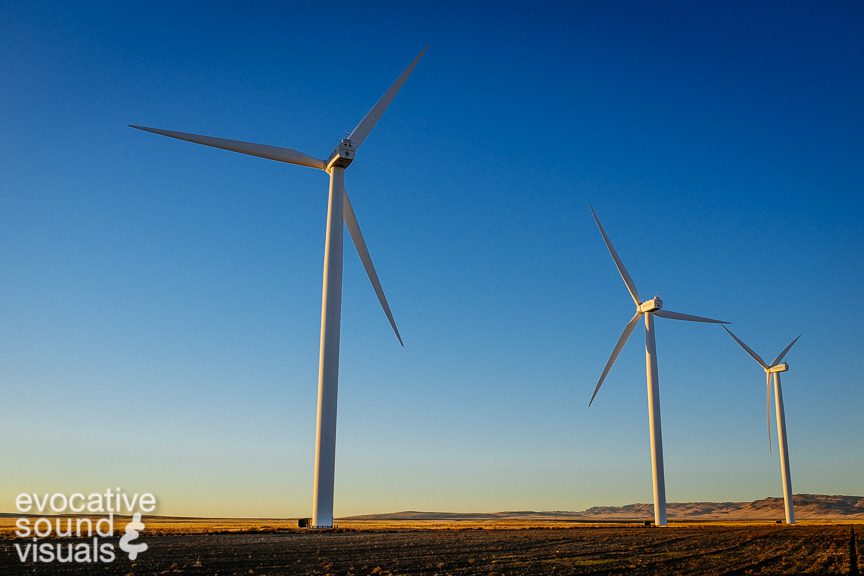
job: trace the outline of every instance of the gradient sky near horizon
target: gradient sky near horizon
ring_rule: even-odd
[[[652,501],[642,334],[636,331],[589,410],[589,395],[633,307],[588,211],[593,204],[644,298],[658,294],[670,310],[723,318],[761,355],[772,358],[799,333],[784,386],[794,492],[864,495],[862,351],[864,347],[864,137],[864,5],[858,2],[758,2],[387,3],[53,2],[0,3],[0,388],[2,396],[0,511],[12,511],[18,492],[101,491],[108,487],[157,494],[163,514],[226,516],[308,516],[311,506],[321,286],[327,181],[321,172],[217,150],[132,130],[130,123],[292,147],[324,157],[355,125],[425,43],[430,49],[345,174],[347,186],[406,346],[400,349],[350,242],[346,243],[335,502],[336,516],[412,509],[445,511],[564,510]],[[668,499],[672,501],[745,500],[781,495],[778,459],[766,444],[763,372],[718,326],[656,320]]]

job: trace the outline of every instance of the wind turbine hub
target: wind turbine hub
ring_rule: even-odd
[[[355,151],[352,141],[345,137],[336,148],[328,160],[326,169],[329,171],[333,166],[338,166],[343,168],[347,168],[355,158]]]
[[[660,298],[655,296],[655,297],[649,300],[642,302],[638,307],[639,312],[644,313],[649,313],[658,310],[662,309],[663,302]]]
[[[784,362],[771,367],[770,366],[769,372],[772,373],[778,373],[788,371],[789,367],[789,365],[788,364]]]

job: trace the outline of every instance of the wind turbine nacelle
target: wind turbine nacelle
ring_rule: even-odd
[[[785,362],[771,367],[770,370],[771,373],[778,373],[788,371],[789,367],[789,365]]]
[[[655,297],[651,299],[643,302],[639,306],[639,311],[643,313],[647,313],[662,309],[663,302],[659,297]]]
[[[350,139],[344,138],[334,151],[328,161],[327,166],[328,170],[334,166],[338,166],[346,169],[355,158],[355,152],[353,144]]]

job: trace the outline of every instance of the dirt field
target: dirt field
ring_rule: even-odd
[[[598,526],[527,528],[426,528],[377,529],[370,526],[329,532],[297,531],[259,523],[257,532],[230,531],[250,527],[227,523],[212,526],[209,534],[182,529],[181,522],[141,533],[150,548],[133,563],[124,558],[105,565],[21,564],[12,546],[14,542],[7,533],[0,542],[0,574],[244,574],[356,574],[497,574],[520,575],[563,574],[811,574],[854,574],[863,568],[860,557],[853,565],[854,549],[850,544],[850,525],[813,524],[791,527],[769,524],[737,525],[681,524],[659,529],[636,526]],[[857,548],[862,549],[863,524],[857,524]]]

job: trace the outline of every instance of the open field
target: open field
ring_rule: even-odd
[[[667,528],[650,528],[639,525],[538,522],[493,522],[473,521],[430,524],[422,522],[348,522],[336,531],[297,531],[295,521],[209,520],[151,519],[141,537],[151,547],[133,563],[124,557],[111,564],[95,565],[21,564],[14,550],[11,532],[6,531],[0,541],[0,574],[316,574],[496,574],[529,575],[552,574],[808,574],[812,575],[853,574],[864,568],[860,559],[852,564],[851,525],[826,522],[806,522],[793,527],[766,523],[676,523]],[[857,523],[857,549],[863,549],[864,523]]]

